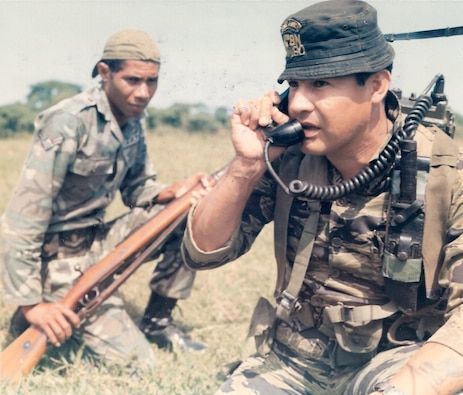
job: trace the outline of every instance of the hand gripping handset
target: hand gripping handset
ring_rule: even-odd
[[[302,125],[296,120],[292,120],[288,122],[278,126],[273,129],[269,129],[265,130],[266,138],[264,149],[264,160],[268,170],[272,176],[277,182],[286,194],[290,195],[291,193],[288,188],[279,177],[274,170],[270,161],[269,154],[270,146],[272,145],[280,147],[288,147],[300,143],[304,138],[304,131]],[[288,101],[289,89],[280,95],[281,99],[278,109],[283,113],[288,114]]]
[[[264,130],[267,137],[267,141],[272,145],[283,147],[287,147],[298,143],[302,141],[304,137],[304,132],[302,127],[300,123],[296,120],[292,120],[288,122],[269,130]],[[281,101],[278,107],[279,110],[287,115],[289,89],[280,94]]]

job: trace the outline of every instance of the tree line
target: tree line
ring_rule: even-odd
[[[64,99],[72,96],[82,91],[82,86],[53,80],[32,85],[25,103],[18,102],[0,107],[0,138],[14,137],[17,133],[32,133],[34,129],[34,119],[38,113]],[[214,133],[228,125],[230,114],[226,107],[219,107],[212,110],[202,103],[192,104],[176,103],[165,109],[147,107],[147,125],[149,130],[155,130],[159,127],[166,126],[191,132],[197,132]],[[454,113],[457,132],[457,137],[463,138],[463,115]]]
[[[82,91],[82,86],[53,80],[32,85],[24,103],[18,102],[11,104],[0,106],[0,138],[13,137],[19,133],[32,133],[34,129],[34,120],[39,112],[57,103]],[[147,108],[147,123],[148,129],[153,130],[162,126],[169,126],[174,128],[183,129],[189,132],[199,132],[214,133],[228,125],[230,114],[224,106],[212,110],[202,103],[192,104],[176,103],[165,109]]]

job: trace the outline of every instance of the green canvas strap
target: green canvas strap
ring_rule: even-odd
[[[286,256],[287,246],[287,233],[290,209],[294,198],[286,194],[279,186],[276,193],[276,201],[274,219],[274,250],[277,263],[277,277],[275,289],[275,295],[278,296],[285,288],[286,272],[289,266]],[[280,164],[279,175],[283,182],[287,184],[297,177],[300,164],[304,156],[300,151],[296,145],[288,148],[283,157]]]
[[[298,309],[298,298],[309,263],[312,252],[317,231],[320,214],[320,202],[313,201],[308,204],[310,212],[309,216],[306,221],[303,232],[299,241],[298,248],[287,288],[281,293],[279,303],[276,312],[277,317],[288,322],[292,313]]]
[[[306,273],[313,247],[320,214],[320,204],[317,200],[308,202],[309,215],[304,226],[304,230],[299,243],[295,261],[291,269],[286,256],[288,224],[290,210],[294,198],[285,194],[282,189],[278,187],[275,211],[275,225],[274,229],[275,237],[275,254],[277,262],[277,280],[275,290],[276,300],[280,301],[277,310],[277,317],[288,322],[290,314],[297,308],[297,301]],[[322,157],[305,156],[300,150],[298,146],[293,146],[288,149],[281,161],[279,174],[285,185],[296,178],[320,185],[327,185],[327,163],[326,158]]]
[[[372,305],[350,306],[338,305],[326,307],[324,312],[328,317],[331,323],[347,322],[358,323],[367,323],[372,321],[386,318],[395,313],[398,309],[396,304],[392,301],[382,305]]]

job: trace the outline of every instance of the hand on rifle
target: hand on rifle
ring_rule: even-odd
[[[72,335],[73,327],[78,328],[80,325],[80,320],[76,313],[59,303],[48,303],[42,302],[35,305],[22,307],[25,318],[33,325],[42,330],[46,335],[50,343],[58,347]]]
[[[192,188],[199,183],[205,188],[197,194],[194,194],[194,198],[197,200],[206,194],[207,192],[213,184],[213,178],[209,174],[205,173],[198,173],[185,179],[177,182],[167,187],[159,193],[159,195],[155,198],[153,202],[157,204],[163,204],[167,203],[176,198],[178,198],[184,194]]]

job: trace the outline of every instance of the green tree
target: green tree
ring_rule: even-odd
[[[162,111],[161,116],[161,122],[167,125],[171,126],[175,128],[180,128],[184,126],[188,117],[190,110],[190,105],[179,103],[175,103],[168,108]]]
[[[0,136],[1,138],[13,136],[12,135],[17,132],[33,132],[33,124],[35,113],[29,108],[20,102],[0,107]]]
[[[25,104],[19,102],[0,107],[0,137],[8,137],[17,132],[33,132],[34,127],[33,125],[34,119],[38,112],[55,104],[64,99],[72,96],[82,91],[81,87],[78,85],[56,81],[48,81],[32,85]]]
[[[188,122],[188,132],[205,132],[214,133],[218,131],[218,124],[216,120],[210,115],[202,113],[197,114],[189,115]]]
[[[226,126],[229,124],[230,116],[231,115],[227,109],[226,107],[218,107],[215,111],[214,117],[222,126]]]
[[[82,91],[81,86],[74,84],[52,80],[50,81],[42,82],[32,85],[30,92],[27,97],[27,105],[31,108],[39,111],[49,107],[64,99],[72,96]]]

